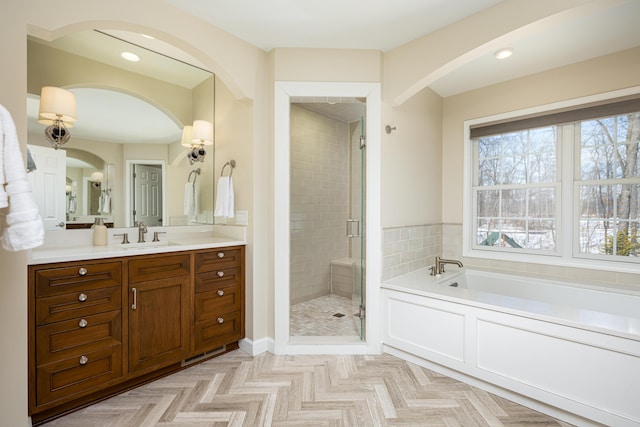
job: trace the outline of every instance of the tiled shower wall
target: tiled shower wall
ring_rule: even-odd
[[[291,110],[291,131],[290,244],[291,259],[290,268],[290,299],[292,304],[329,293],[330,267],[331,260],[347,257],[349,253],[349,242],[345,234],[346,221],[349,214],[349,128],[348,124],[314,113],[293,104]]]
[[[441,255],[442,243],[442,224],[428,224],[424,225],[383,228],[383,280],[387,280],[427,266],[433,265],[436,256]]]

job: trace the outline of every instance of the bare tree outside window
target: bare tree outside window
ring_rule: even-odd
[[[581,143],[580,148],[580,253],[626,256],[638,256],[640,249],[638,241],[638,229],[640,208],[638,197],[640,186],[640,177],[638,161],[638,150],[640,143],[640,112],[580,122]]]

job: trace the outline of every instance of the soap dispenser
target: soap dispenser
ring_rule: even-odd
[[[98,246],[102,246],[107,245],[107,228],[104,222],[102,217],[97,217],[92,227],[93,231],[93,245]]]

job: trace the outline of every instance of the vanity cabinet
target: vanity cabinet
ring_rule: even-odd
[[[194,314],[195,320],[194,343],[194,352],[200,352],[209,351],[226,343],[236,341],[244,336],[243,319],[244,294],[242,285],[244,281],[244,247],[229,248],[195,254],[195,293]]]
[[[29,267],[29,408],[33,423],[38,424],[55,416],[144,383],[180,369],[184,360],[202,359],[237,347],[237,342],[244,337],[244,245],[146,255],[123,256],[110,259],[33,265]]]
[[[123,377],[122,312],[121,299],[122,261],[105,262],[76,262],[53,265],[43,269],[30,268],[30,334],[29,347],[31,360],[30,367],[32,403],[39,408],[53,407],[60,401],[70,400],[87,392],[106,388]]]
[[[189,330],[190,322],[190,254],[136,258],[128,262],[129,290],[129,373],[138,373],[156,369],[179,361],[188,356],[190,340]]]

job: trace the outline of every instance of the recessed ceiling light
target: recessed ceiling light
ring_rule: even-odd
[[[497,51],[494,55],[496,59],[505,59],[513,55],[513,49],[509,48],[505,48]]]
[[[120,56],[126,60],[133,62],[137,62],[140,61],[140,57],[137,55],[133,53],[129,52],[122,52]]]

